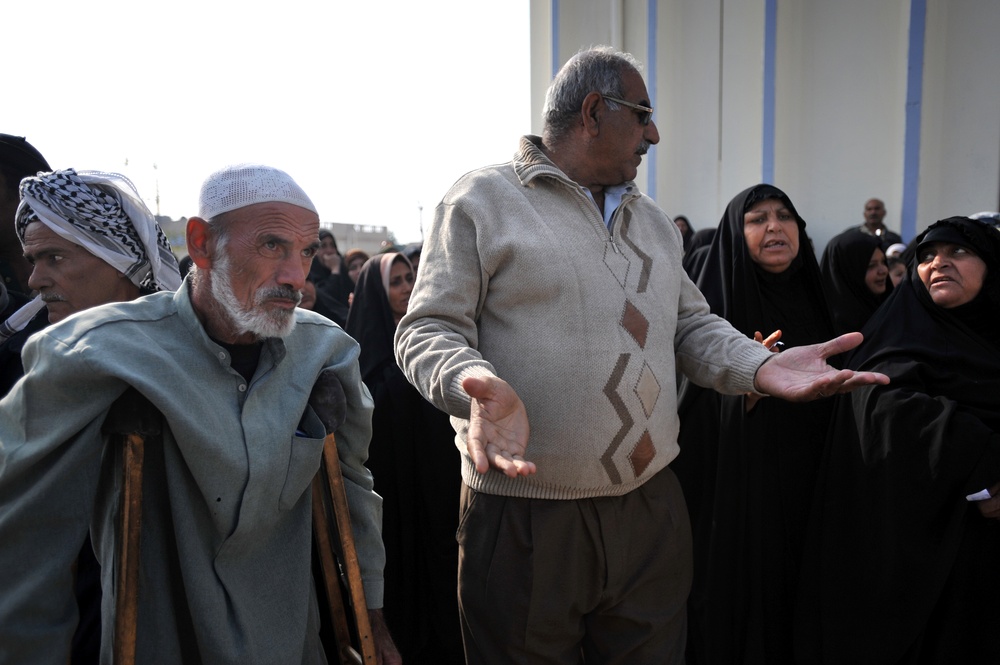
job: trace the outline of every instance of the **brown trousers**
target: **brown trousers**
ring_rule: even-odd
[[[459,599],[468,664],[665,665],[684,662],[686,631],[686,602],[692,579],[692,550],[690,526],[682,491],[673,472],[668,467],[639,488],[623,496],[573,500],[536,500],[485,494],[463,486],[460,530]]]

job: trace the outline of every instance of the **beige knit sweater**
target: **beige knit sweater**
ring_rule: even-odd
[[[434,404],[451,414],[458,446],[464,454],[470,402],[460,383],[466,376],[495,375],[507,381],[524,401],[531,429],[526,458],[537,464],[537,474],[512,479],[494,471],[478,474],[465,454],[462,477],[471,488],[488,493],[534,498],[567,499],[624,494],[639,486],[677,456],[676,370],[724,393],[751,392],[754,372],[768,356],[767,350],[709,312],[709,307],[681,267],[681,235],[667,215],[630,183],[609,231],[593,201],[538,150],[536,137],[524,137],[513,162],[479,169],[458,180],[439,205],[423,246],[419,274],[406,315],[396,331],[396,358],[409,380]]]

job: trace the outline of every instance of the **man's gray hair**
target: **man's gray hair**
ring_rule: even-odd
[[[547,90],[543,111],[544,127],[544,138],[547,143],[557,141],[565,136],[577,120],[585,97],[592,92],[621,98],[624,94],[624,74],[630,70],[641,72],[641,66],[632,55],[608,46],[599,46],[577,52],[558,72]],[[612,102],[606,102],[611,110],[617,110],[618,105]]]

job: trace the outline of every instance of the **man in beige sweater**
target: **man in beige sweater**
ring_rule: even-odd
[[[833,370],[824,360],[859,343],[860,334],[773,355],[714,315],[681,267],[682,241],[677,227],[633,182],[642,156],[659,138],[645,86],[632,56],[603,47],[581,52],[562,68],[547,93],[544,137],[525,136],[512,162],[475,171],[459,180],[440,203],[424,244],[420,275],[397,333],[397,359],[407,376],[430,401],[451,414],[464,460],[459,590],[468,663],[580,663],[666,663],[683,662],[687,596],[691,577],[690,529],[682,493],[668,464],[677,456],[676,370],[725,393],[757,392],[792,399],[810,399],[887,378]]]

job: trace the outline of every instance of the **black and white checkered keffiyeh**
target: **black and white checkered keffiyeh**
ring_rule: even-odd
[[[61,237],[81,246],[122,273],[135,285],[153,291],[178,289],[181,282],[177,261],[164,234],[132,184],[125,176],[116,173],[65,169],[22,179],[20,186],[21,201],[15,216],[16,231],[23,244],[26,227],[33,222],[41,222]],[[0,341],[21,328],[45,305],[37,298],[0,324]]]
[[[176,259],[164,234],[132,184],[125,176],[114,173],[65,169],[23,179],[20,186],[21,201],[16,214],[16,230],[23,243],[26,226],[39,220],[60,236],[83,247],[122,273],[136,285],[151,290],[177,290],[181,281]]]

